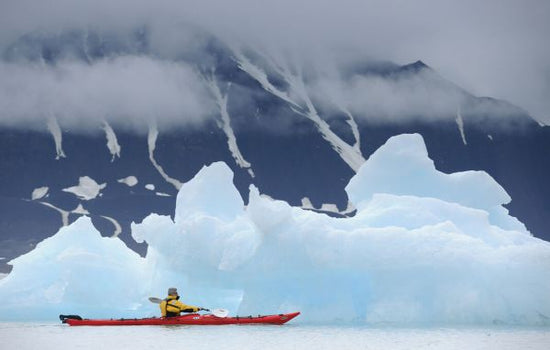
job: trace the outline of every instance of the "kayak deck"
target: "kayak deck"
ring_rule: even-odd
[[[224,317],[218,317],[211,314],[200,315],[196,313],[173,317],[160,317],[132,319],[84,319],[76,315],[60,315],[61,322],[73,326],[123,326],[152,325],[218,325],[241,324],[268,324],[281,325],[298,316],[300,312],[270,315],[246,316]]]

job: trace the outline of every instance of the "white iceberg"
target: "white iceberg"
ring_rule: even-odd
[[[9,275],[0,281],[0,297],[3,301],[0,311],[3,319],[28,320],[55,319],[59,313],[74,311],[86,315],[107,315],[114,311],[124,310],[124,315],[131,315],[133,310],[138,308],[146,289],[141,287],[151,273],[146,270],[145,260],[136,253],[126,247],[121,240],[102,237],[87,217],[81,217],[69,226],[61,228],[57,234],[37,244],[34,250],[11,261],[13,269]]]
[[[374,324],[420,325],[493,324],[549,325],[550,312],[550,243],[533,237],[502,205],[511,200],[504,189],[485,173],[476,171],[446,174],[436,170],[419,135],[402,135],[391,139],[366,161],[345,190],[358,211],[352,218],[336,218],[290,206],[286,202],[269,199],[252,186],[247,207],[232,183],[233,172],[222,162],[202,169],[192,180],[181,187],[177,197],[175,218],[153,214],[131,228],[134,240],[148,243],[147,255],[143,259],[128,249],[116,238],[102,238],[85,217],[37,246],[35,250],[12,261],[13,273],[0,281],[0,297],[4,302],[0,309],[1,318],[51,318],[60,313],[79,313],[87,317],[147,316],[157,314],[157,307],[144,301],[148,295],[163,296],[169,286],[177,286],[186,302],[205,307],[226,307],[234,314],[241,315],[301,311],[300,322],[324,323],[351,322]]]

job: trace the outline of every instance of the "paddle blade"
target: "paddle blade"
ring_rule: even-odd
[[[160,304],[163,300],[159,298],[155,297],[150,297],[148,298],[150,302],[157,304]]]
[[[218,317],[223,318],[227,317],[229,313],[229,311],[225,309],[212,309],[211,312],[214,316]]]

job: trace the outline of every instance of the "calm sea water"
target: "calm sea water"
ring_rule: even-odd
[[[88,349],[92,350],[125,349],[191,349],[195,350],[206,349],[220,350],[265,349],[378,349],[382,350],[401,349],[458,349],[462,350],[483,349],[496,349],[500,350],[513,349],[550,349],[550,329],[529,329],[475,328],[469,329],[441,328],[403,329],[355,327],[349,326],[309,326],[297,324],[289,324],[282,326],[178,326],[166,327],[150,326],[118,327],[71,327],[59,324],[29,323],[0,323],[0,350],[49,349]]]

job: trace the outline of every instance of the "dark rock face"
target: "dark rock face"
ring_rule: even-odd
[[[40,203],[41,200],[67,211],[75,209],[80,203],[89,211],[95,225],[105,235],[111,235],[116,228],[104,216],[115,219],[123,228],[120,237],[132,248],[143,254],[146,248],[134,242],[130,235],[130,223],[139,221],[152,212],[167,215],[173,215],[177,190],[160,176],[148,158],[146,137],[119,133],[118,140],[122,148],[121,157],[112,163],[103,136],[64,135],[64,148],[67,158],[55,160],[52,141],[48,134],[10,129],[3,129],[0,135],[0,180],[3,185],[0,197],[0,256],[8,258],[4,262],[30,250],[41,240],[55,233],[63,225],[60,213]],[[155,157],[169,175],[184,182],[192,178],[202,166],[220,160],[227,162],[235,173],[234,183],[246,200],[249,184],[254,183],[261,192],[299,206],[303,197],[308,197],[317,209],[324,203],[334,203],[342,211],[346,210],[347,200],[344,188],[354,173],[313,129],[299,134],[278,135],[254,132],[237,133],[237,138],[242,152],[251,164],[255,174],[255,179],[236,164],[227,148],[225,137],[214,125],[208,129],[176,132],[159,136]],[[545,214],[550,206],[550,187],[547,180],[550,166],[546,153],[550,148],[549,129],[533,125],[519,133],[491,133],[491,140],[486,131],[473,129],[468,134],[468,144],[464,145],[455,125],[439,123],[392,126],[374,126],[364,125],[361,129],[363,155],[367,158],[390,137],[402,133],[419,132],[424,138],[430,155],[439,171],[450,172],[475,169],[487,171],[504,187],[513,199],[508,207],[512,215],[518,217],[536,237],[550,240],[547,230],[549,218]],[[85,175],[107,185],[96,199],[85,201],[61,190],[78,184],[78,178]],[[32,190],[42,186],[49,186],[48,197],[38,200],[31,200]],[[136,176],[138,184],[131,187],[116,181],[131,175]],[[145,189],[145,184],[155,184],[155,191]],[[69,223],[79,215],[69,214]],[[172,196],[158,196],[156,192],[165,193]]]

